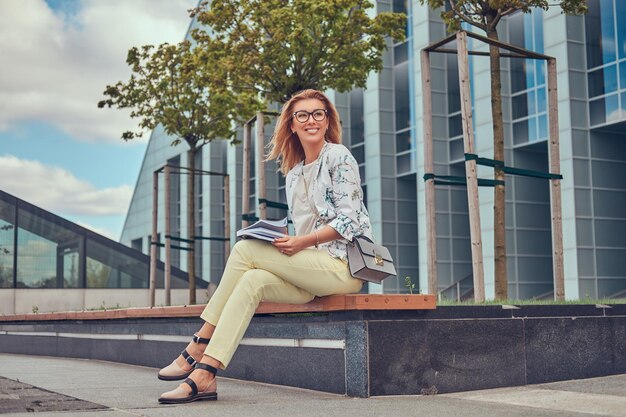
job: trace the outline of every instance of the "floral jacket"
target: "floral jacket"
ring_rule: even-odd
[[[346,243],[356,236],[363,234],[371,239],[371,226],[369,216],[363,201],[363,195],[357,162],[346,147],[340,144],[326,143],[320,153],[316,163],[314,179],[309,187],[309,191],[318,214],[315,224],[315,230],[327,224],[336,230],[344,238],[319,245],[325,248],[331,256],[347,261]],[[303,161],[291,168],[286,177],[286,195],[289,208],[289,216],[292,217],[294,189],[303,170]]]

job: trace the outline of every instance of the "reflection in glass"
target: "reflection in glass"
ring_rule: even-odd
[[[450,161],[464,160],[464,148],[463,139],[458,139],[456,140],[450,141],[449,146],[450,157]]]
[[[626,118],[626,93],[622,93],[621,96],[621,116],[622,118]]]
[[[626,90],[626,61],[622,61],[624,62],[621,62],[619,67],[620,79],[620,89],[622,90]]]
[[[525,90],[527,87],[526,81],[525,72],[526,63],[521,59],[517,59],[515,60],[511,60],[511,69],[510,73],[511,81],[511,88],[513,93],[519,92]]]
[[[588,77],[589,98],[600,95],[607,94],[614,92],[618,89],[617,74],[617,65],[610,65],[603,68],[589,72]]]
[[[529,142],[534,142],[538,140],[537,129],[537,118],[533,117],[528,120],[528,128]]]
[[[406,154],[397,156],[396,160],[397,168],[397,174],[399,175],[412,172],[411,171],[411,155],[412,154],[408,153]]]
[[[447,82],[448,104],[448,112],[453,113],[461,110],[460,101],[460,91],[458,75],[458,63],[456,55],[450,54],[446,54],[447,68]]]
[[[588,11],[585,17],[586,50],[587,52],[587,68],[593,68],[602,65],[603,61],[602,60],[602,33],[600,19],[600,1],[592,1],[588,3]]]
[[[75,288],[80,285],[78,277],[80,269],[79,258],[81,237],[76,233],[59,225],[52,221],[20,209],[19,214],[17,260],[17,287],[28,288]]]
[[[546,111],[547,106],[546,89],[544,86],[543,88],[541,88],[537,89],[537,107],[538,113],[542,113]]]
[[[535,90],[531,90],[527,92],[528,109],[528,113],[529,115],[533,115],[537,113],[536,104],[536,94]]]
[[[513,141],[515,145],[529,142],[528,141],[528,120],[523,120],[518,122],[513,123]]]
[[[546,116],[545,114],[538,117],[538,136],[539,140],[548,138],[548,123],[547,114]]]
[[[533,50],[536,52],[544,52],[543,38],[544,40],[543,31],[543,11],[538,8],[533,10],[531,14],[533,21],[534,30],[533,33],[534,42],[534,46]],[[535,61],[543,67],[545,63],[542,61]],[[538,83],[541,84],[541,82]]]
[[[364,146],[360,145],[362,146],[354,146],[351,150],[352,154],[357,162],[357,163],[362,164],[364,163]]]
[[[588,74],[588,90],[590,98],[605,94],[604,93],[604,71],[602,68],[597,70],[591,71]]]
[[[604,123],[605,121],[604,103],[604,99],[600,98],[589,103],[590,119],[590,125],[592,126]]]
[[[626,58],[626,1],[620,0],[616,2],[616,21],[621,23],[617,25],[618,43],[619,58]],[[622,88],[626,88],[626,84],[622,84]]]
[[[463,134],[462,127],[462,117],[460,113],[453,116],[450,116],[448,120],[449,128],[449,137],[451,138],[462,135]]]
[[[15,218],[14,205],[7,203],[9,202],[0,201],[0,288],[13,288],[13,281],[14,265],[13,263],[14,249]]]
[[[395,129],[400,130],[410,127],[410,108],[409,93],[408,70],[408,61],[395,67],[394,76],[395,74],[395,120],[396,124]]]
[[[350,145],[353,146],[360,143],[363,143],[364,139],[364,121],[363,98],[363,90],[359,88],[360,89],[355,89],[350,92],[350,128],[351,132],[350,139]]]
[[[400,44],[399,44],[394,47],[394,64],[397,65],[407,61],[408,57],[408,42],[404,42]]]
[[[606,121],[609,122],[619,120],[620,116],[620,112],[618,100],[618,95],[616,94],[614,95],[608,96],[605,98],[606,116]]]
[[[87,247],[86,280],[87,288],[147,288],[149,280],[148,279],[149,274],[148,265],[128,255],[115,251],[104,245],[91,239],[87,239]]]
[[[616,60],[615,30],[614,19],[614,13],[613,6],[614,0],[601,0],[601,17],[602,39],[602,53],[603,63],[608,63]]]
[[[405,131],[397,133],[396,136],[396,152],[398,153],[408,151],[411,149],[411,139],[410,130],[405,130]]]
[[[620,113],[618,95],[616,94],[608,96],[590,102],[590,123],[592,126],[602,124],[606,122],[614,121],[619,119]]]
[[[539,86],[544,85],[546,82],[546,62],[542,60],[536,60],[535,63],[536,77],[536,85]]]
[[[524,117],[528,115],[528,97],[524,94],[520,94],[512,98],[512,115],[513,119],[516,119]]]
[[[56,243],[21,228],[18,228],[18,265],[17,282],[18,288],[53,288],[57,287],[56,260]]]

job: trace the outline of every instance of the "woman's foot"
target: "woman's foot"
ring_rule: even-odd
[[[210,339],[201,338],[196,335],[194,335],[193,339],[175,360],[169,365],[161,369],[158,374],[158,379],[167,381],[180,380],[188,377],[192,372],[196,363],[199,362]]]
[[[211,366],[203,363],[198,363],[193,371],[186,380],[175,389],[162,394],[159,399],[159,403],[166,404],[173,404],[184,403],[203,400],[217,400],[217,382],[216,377],[217,369]]]

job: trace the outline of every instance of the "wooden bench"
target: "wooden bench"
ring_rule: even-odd
[[[255,314],[303,313],[360,310],[432,310],[436,308],[436,301],[435,296],[426,294],[406,295],[386,294],[352,294],[348,295],[336,295],[316,298],[311,302],[304,304],[288,304],[261,302]],[[8,315],[0,315],[0,322],[19,321],[46,321],[69,320],[95,320],[172,317],[198,317],[204,309],[204,305],[191,305],[193,306],[147,307],[106,310],[57,312],[49,313],[35,313]]]

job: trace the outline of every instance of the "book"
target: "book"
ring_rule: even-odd
[[[287,223],[287,217],[280,220],[260,220],[249,226],[237,231],[236,235],[240,238],[253,238],[272,242],[275,238],[288,236]]]

